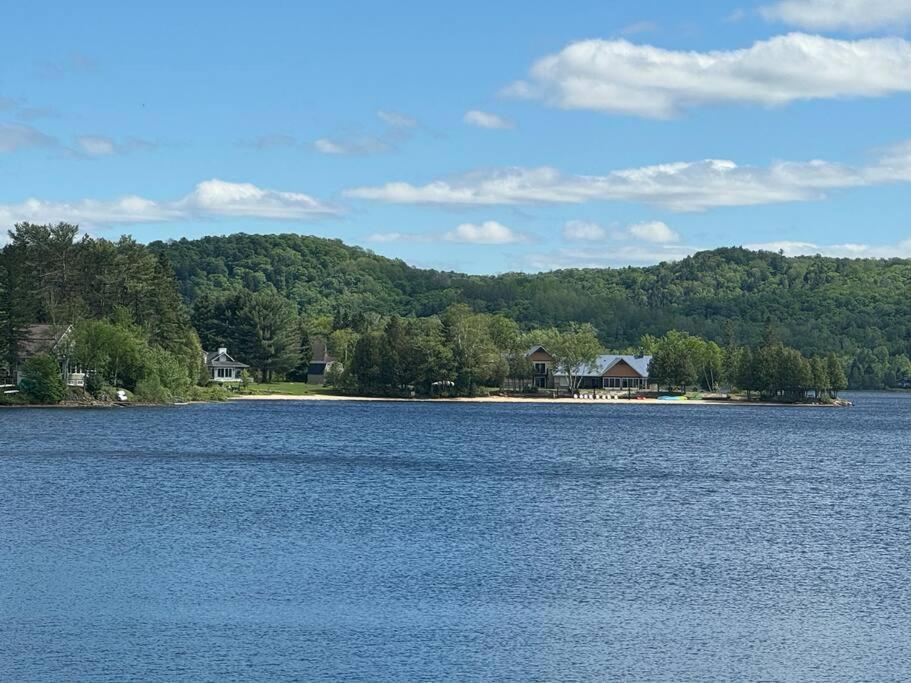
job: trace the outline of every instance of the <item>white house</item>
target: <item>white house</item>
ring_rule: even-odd
[[[228,353],[226,347],[221,347],[215,352],[203,352],[205,366],[207,374],[210,380],[217,383],[229,383],[242,381],[242,372],[250,366],[236,361]]]

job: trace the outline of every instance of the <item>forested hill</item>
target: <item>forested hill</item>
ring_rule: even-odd
[[[170,258],[184,296],[190,304],[203,294],[217,295],[245,289],[257,290],[270,283],[306,316],[329,315],[343,321],[360,312],[425,316],[438,313],[453,303],[465,302],[477,311],[505,313],[527,327],[547,327],[573,321],[593,322],[606,346],[617,349],[635,345],[643,334],[661,334],[672,328],[722,342],[727,326],[742,343],[755,342],[766,320],[774,322],[782,341],[810,355],[835,351],[850,362],[853,386],[880,386],[891,364],[904,364],[911,353],[911,260],[836,259],[821,257],[786,257],[776,253],[727,248],[702,252],[678,262],[616,269],[571,269],[539,274],[512,273],[496,276],[473,276],[419,269],[337,241],[296,235],[238,235],[152,244],[151,249]]]

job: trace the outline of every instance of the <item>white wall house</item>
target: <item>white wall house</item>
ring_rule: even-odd
[[[242,372],[250,366],[236,361],[228,353],[227,348],[221,347],[215,352],[203,352],[205,365],[207,374],[210,380],[217,383],[229,383],[242,381]]]

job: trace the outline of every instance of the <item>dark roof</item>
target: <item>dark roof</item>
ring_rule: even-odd
[[[23,335],[19,343],[19,354],[23,359],[40,354],[53,352],[58,348],[61,342],[71,329],[71,326],[65,326],[45,324],[33,324],[27,326],[23,331]]]
[[[326,373],[327,367],[331,361],[312,361],[308,367],[308,375],[322,375]]]
[[[249,365],[237,362],[226,352],[204,352],[204,362],[207,367],[234,368],[248,368]]]

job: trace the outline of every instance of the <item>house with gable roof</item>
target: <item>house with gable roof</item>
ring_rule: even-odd
[[[650,388],[648,367],[652,356],[641,355],[603,354],[597,357],[593,363],[576,368],[573,374],[579,381],[579,389],[605,389],[619,391],[641,390]],[[537,345],[528,350],[526,357],[533,365],[532,386],[542,389],[570,389],[570,379],[568,375],[556,368],[555,360],[543,346]]]
[[[32,357],[47,354],[55,358],[59,364],[61,377],[68,386],[81,387],[85,385],[85,372],[73,363],[71,358],[73,345],[72,334],[73,329],[71,325],[31,324],[24,327],[17,345],[14,365],[4,371],[0,371],[0,384],[17,385],[23,379],[25,362]]]
[[[228,350],[224,347],[220,347],[216,352],[203,352],[203,360],[209,380],[216,383],[233,383],[242,381],[242,372],[250,367],[248,365],[238,362],[234,358],[228,354]]]

